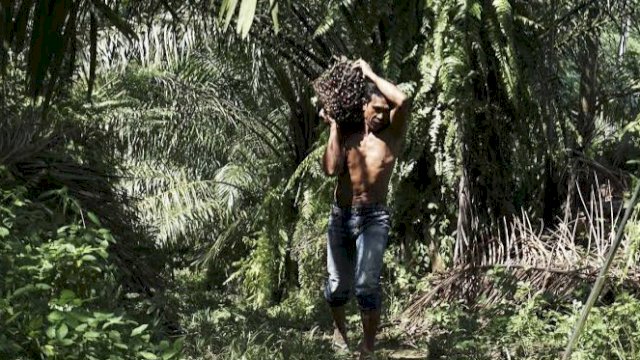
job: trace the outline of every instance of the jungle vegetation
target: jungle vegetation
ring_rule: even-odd
[[[631,199],[638,182],[640,159],[640,2],[636,0],[368,0],[186,0],[0,0],[0,359],[343,359],[330,350],[331,322],[320,292],[325,275],[325,235],[334,182],[319,167],[328,133],[320,118],[311,83],[339,57],[363,58],[412,98],[411,118],[402,155],[396,165],[388,193],[393,222],[383,276],[385,304],[380,345],[380,358],[471,359],[560,359],[601,269],[611,259],[602,291],[578,337],[571,359],[640,359],[640,208]],[[359,321],[354,304],[350,324],[357,331]]]

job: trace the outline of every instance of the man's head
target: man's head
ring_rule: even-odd
[[[390,122],[390,109],[389,102],[374,84],[370,82],[366,82],[365,89],[366,102],[364,103],[363,108],[364,121],[367,126],[372,132],[376,132],[385,128]]]

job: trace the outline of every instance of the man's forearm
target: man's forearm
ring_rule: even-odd
[[[338,174],[342,166],[342,158],[343,156],[338,127],[335,123],[332,123],[330,127],[330,132],[329,139],[325,153],[323,159],[323,167],[326,174],[330,176],[334,176]]]
[[[380,91],[384,97],[393,103],[396,107],[403,106],[407,102],[407,97],[397,86],[383,78],[379,76],[372,71],[367,71],[364,75],[372,81]]]

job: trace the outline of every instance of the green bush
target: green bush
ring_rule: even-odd
[[[36,197],[28,193],[26,188],[12,183],[10,174],[0,168],[1,189],[0,218],[0,329],[0,359],[24,358],[77,359],[171,359],[179,357],[181,342],[157,341],[149,324],[136,322],[118,301],[122,299],[117,281],[117,269],[109,262],[108,247],[115,242],[109,230],[102,227],[97,217],[82,210],[77,201],[69,197],[64,189],[44,193]]]
[[[550,304],[542,293],[532,294],[528,292],[526,285],[521,283],[518,290],[523,297],[512,301],[503,301],[498,304],[486,304],[478,309],[469,309],[461,303],[444,304],[429,312],[428,319],[431,329],[428,347],[434,359],[559,359],[578,318],[583,304],[577,301],[561,304]],[[638,359],[640,355],[640,300],[627,294],[619,294],[612,304],[595,307],[592,311],[578,345],[572,356],[576,360],[633,359]]]

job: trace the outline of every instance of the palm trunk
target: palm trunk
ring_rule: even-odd
[[[577,186],[587,186],[586,179],[581,176],[583,170],[581,165],[576,156],[581,156],[590,146],[593,139],[595,128],[595,115],[597,95],[597,87],[598,53],[599,49],[598,34],[597,30],[592,29],[585,38],[583,51],[579,61],[580,73],[579,105],[576,126],[577,132],[579,137],[578,141],[574,141],[572,147],[570,147],[572,159],[570,163],[567,201],[565,205],[565,221],[571,216],[576,196]],[[598,16],[599,12],[598,7],[594,6],[588,10],[588,17],[594,22]]]
[[[621,62],[625,53],[627,44],[627,40],[629,35],[629,31],[631,24],[631,15],[628,13],[624,15],[622,27],[622,31],[620,37],[618,48],[618,61]],[[623,13],[626,9],[626,0],[621,6]]]
[[[469,240],[471,233],[471,207],[469,183],[465,168],[463,167],[462,175],[459,182],[458,193],[458,215],[456,233],[457,233],[454,254],[454,264],[466,264],[470,253],[469,248]]]
[[[552,31],[550,36],[543,43],[541,54],[542,74],[539,94],[542,107],[542,115],[545,128],[545,172],[544,176],[542,213],[544,224],[552,224],[556,216],[562,208],[562,200],[560,194],[562,185],[558,175],[559,164],[554,154],[560,146],[556,125],[556,121],[562,121],[558,114],[557,100],[559,96],[556,91],[552,92],[543,90],[549,85],[549,81],[553,81],[549,88],[560,88],[560,84],[555,80],[555,75],[558,71],[558,61],[554,48],[556,31]],[[554,4],[554,10],[557,10]]]

